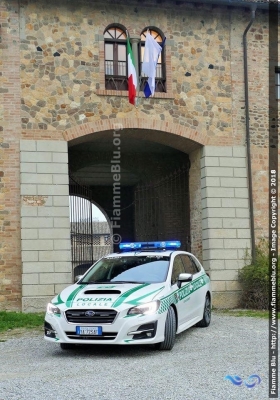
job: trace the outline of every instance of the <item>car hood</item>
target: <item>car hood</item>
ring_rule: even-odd
[[[165,282],[153,283],[133,284],[129,283],[121,284],[74,284],[65,289],[51,301],[53,304],[58,306],[62,310],[70,308],[106,308],[114,308],[121,310],[151,301],[156,298],[159,298],[159,294],[164,292],[165,286]]]

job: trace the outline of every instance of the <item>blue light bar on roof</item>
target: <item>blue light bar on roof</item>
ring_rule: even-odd
[[[131,251],[150,250],[162,250],[160,249],[173,250],[178,249],[182,246],[180,241],[157,241],[155,242],[140,242],[122,243],[118,244],[121,251]]]

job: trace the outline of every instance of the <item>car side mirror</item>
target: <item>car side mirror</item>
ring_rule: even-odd
[[[180,289],[182,284],[184,282],[191,282],[193,278],[193,275],[188,273],[181,273],[180,275],[179,273],[177,284]]]
[[[84,275],[79,275],[75,276],[74,280],[75,282],[75,283],[79,281],[83,276]]]

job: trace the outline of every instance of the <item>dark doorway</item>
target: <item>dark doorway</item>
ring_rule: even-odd
[[[194,149],[193,142],[180,138],[175,143],[176,148],[166,145],[168,137],[166,133],[136,130],[123,130],[119,132],[108,131],[77,139],[69,144],[69,165],[72,179],[88,189],[95,203],[99,204],[106,213],[112,228],[112,234],[111,238],[114,251],[118,251],[118,240],[126,241],[167,240],[181,240],[183,250],[190,250],[190,221],[189,198],[189,158],[187,153]],[[157,142],[161,137],[164,138],[165,144]]]
[[[135,187],[134,194],[135,232],[135,239],[140,241],[167,240],[180,240],[182,245],[182,249],[190,251],[190,228],[189,217],[190,213],[189,206],[189,166],[187,162],[168,174],[168,175],[153,181],[139,184]]]

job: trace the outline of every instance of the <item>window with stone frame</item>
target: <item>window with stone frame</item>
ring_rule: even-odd
[[[162,49],[158,60],[156,69],[155,88],[155,92],[166,92],[166,71],[165,54],[164,37],[163,33],[157,28],[153,27],[147,27],[141,32],[140,53],[139,59],[140,63],[139,69],[140,73],[140,90],[143,90],[145,86],[145,82],[149,79],[141,76],[142,65],[144,53],[145,46],[146,36],[148,30],[152,37],[161,45]]]
[[[127,45],[126,41],[127,39],[126,30],[124,26],[118,25],[109,25],[104,32],[104,40],[105,62],[105,89],[110,90],[128,90],[127,67]]]

